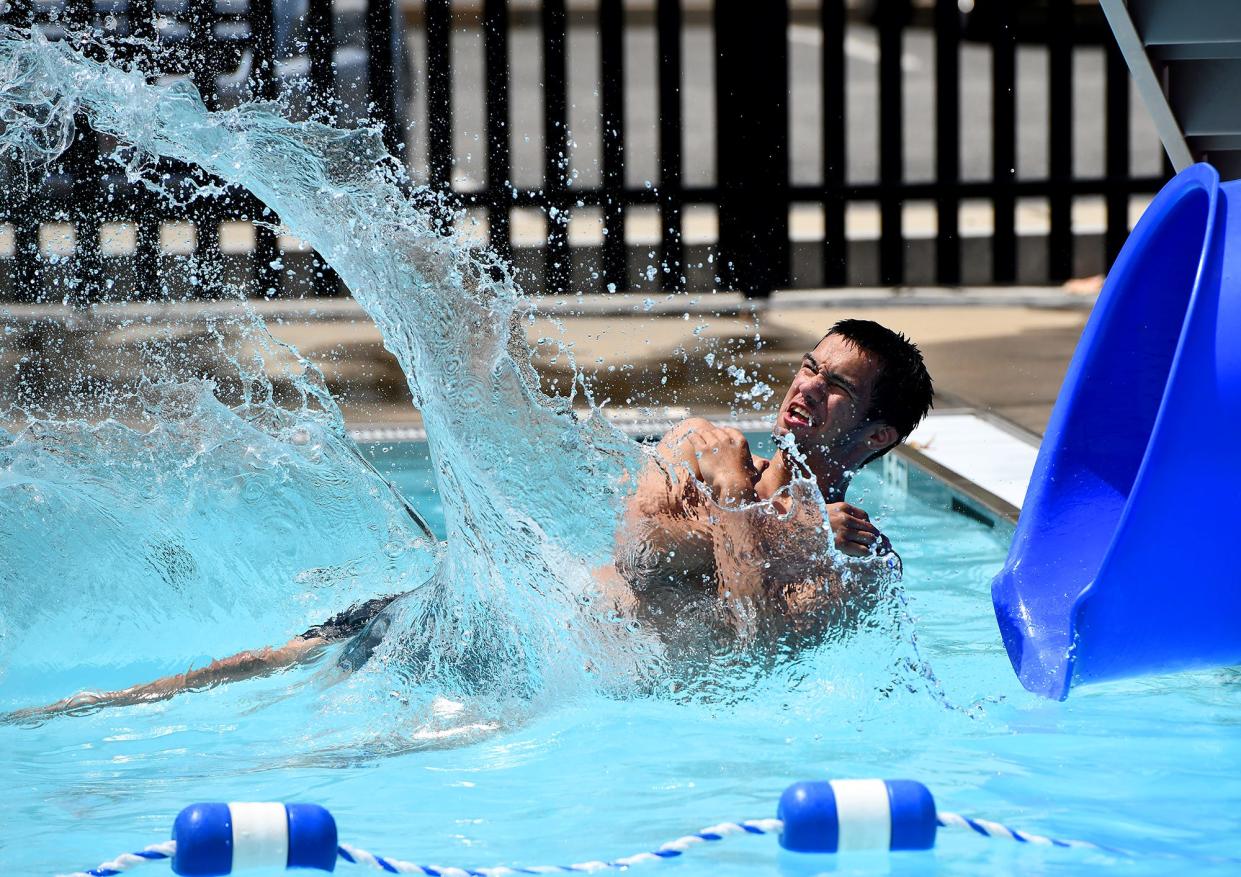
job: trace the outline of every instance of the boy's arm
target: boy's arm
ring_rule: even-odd
[[[9,713],[2,718],[3,723],[15,723],[49,718],[66,713],[81,713],[104,707],[129,705],[167,699],[183,691],[199,690],[265,675],[314,659],[329,642],[326,638],[315,636],[307,637],[299,636],[279,647],[244,651],[213,662],[207,666],[117,691],[107,692],[82,692],[50,705]]]
[[[885,535],[876,528],[862,509],[845,503],[828,504],[828,523],[838,554],[814,560],[811,554],[805,558],[811,571],[795,572],[779,559],[787,545],[800,541],[811,522],[792,523],[775,518],[758,507],[743,505],[754,500],[751,494],[740,484],[731,491],[725,488],[717,494],[715,556],[721,596],[775,601],[785,613],[796,615],[809,611],[863,609],[870,604],[880,582],[902,574],[901,560]]]

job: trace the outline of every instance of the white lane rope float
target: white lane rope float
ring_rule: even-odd
[[[937,811],[930,791],[917,781],[868,779],[799,782],[787,788],[780,799],[776,818],[721,823],[670,841],[657,848],[621,858],[592,860],[568,865],[462,867],[427,865],[384,857],[339,841],[333,816],[320,805],[297,803],[198,803],[182,809],[173,826],[173,839],[63,877],[115,877],[143,864],[166,860],[180,877],[220,877],[253,867],[309,868],[332,872],[339,860],[393,874],[416,874],[425,877],[501,877],[624,870],[636,865],[676,859],[698,846],[714,844],[730,837],[776,835],[782,848],[795,852],[829,854],[861,850],[931,850],[939,828],[967,830],[988,838],[1000,838],[1035,846],[1097,851],[1126,858],[1165,858],[1222,864],[1241,864],[1241,859],[1159,853],[1138,853],[1087,841],[1059,839],[1015,829],[997,822]]]

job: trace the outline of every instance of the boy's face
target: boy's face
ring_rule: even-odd
[[[829,335],[804,357],[779,408],[773,434],[777,436],[791,434],[800,449],[849,450],[845,446],[861,440],[858,434],[870,408],[872,391],[880,370],[879,360],[841,336]]]

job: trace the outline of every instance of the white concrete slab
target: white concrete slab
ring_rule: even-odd
[[[1019,508],[1022,504],[1038,452],[1036,445],[976,415],[968,413],[931,414],[910,436],[909,443],[929,458]]]

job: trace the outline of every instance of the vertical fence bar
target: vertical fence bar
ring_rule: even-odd
[[[492,248],[506,259],[511,259],[511,239],[510,208],[512,197],[509,118],[509,82],[508,17],[507,0],[484,0],[483,13],[487,155],[487,185],[489,201],[489,242]]]
[[[624,151],[625,137],[624,97],[624,12],[622,0],[600,0],[599,21],[600,30],[602,167],[603,209],[603,256],[604,280],[609,290],[624,291],[629,287],[625,233],[625,193]]]
[[[65,296],[66,300],[82,306],[99,300],[103,291],[99,241],[102,208],[101,169],[97,137],[85,113],[77,113],[74,120],[74,140],[64,155],[63,170],[71,178],[70,216],[74,229],[74,243],[72,285]],[[65,23],[72,29],[84,33],[94,33],[94,5],[92,0],[66,0],[64,12]],[[86,48],[87,54],[93,54],[92,49]]]
[[[879,262],[880,284],[888,286],[900,285],[904,280],[904,244],[902,214],[901,186],[903,179],[903,88],[901,62],[903,47],[903,31],[908,14],[909,0],[879,0],[879,88],[878,92],[879,138],[880,223]]]
[[[382,125],[384,143],[390,153],[399,159],[403,158],[404,132],[397,118],[393,41],[394,13],[393,0],[368,0],[366,15],[368,99],[371,106],[374,120]],[[434,8],[441,4],[435,0],[428,0],[427,6],[428,26]],[[448,39],[444,39],[444,51],[448,52]],[[441,0],[446,9],[448,0]]]
[[[1005,1],[992,4],[995,16],[992,38],[992,161],[994,226],[992,244],[992,280],[998,284],[1015,283],[1017,267],[1017,253],[1015,224],[1016,136],[1015,87],[1016,35],[1013,4]]]
[[[275,73],[275,37],[273,0],[249,0],[249,14],[253,60],[251,70],[251,88],[257,97],[268,100],[275,99],[278,91]],[[275,233],[268,225],[255,223],[255,242],[252,257],[252,270],[253,282],[259,295],[276,295],[281,289],[280,273],[273,265],[278,263],[278,248]],[[267,211],[258,199],[251,197],[253,213],[251,220],[257,222]]]
[[[276,99],[278,89],[275,74],[275,57],[276,51],[273,0],[249,0],[249,19],[251,31],[251,47],[253,54],[250,79],[251,88],[256,97],[266,100]]]
[[[214,0],[189,0],[186,11],[189,28],[189,56],[190,74],[208,109],[217,110],[218,100],[215,87],[216,67],[218,52],[213,31],[216,16]],[[220,258],[219,240],[221,219],[227,209],[225,200],[234,197],[230,194],[214,195],[198,199],[190,209],[188,218],[194,223],[196,242],[194,257],[203,262],[214,263]]]
[[[845,192],[847,165],[846,116],[846,67],[844,50],[845,34],[845,0],[822,0],[820,9],[822,37],[821,67],[822,87],[822,173],[824,188],[823,206],[825,222],[823,257],[824,286],[843,286],[847,281],[846,201]]]
[[[67,155],[65,169],[72,177],[71,208],[75,232],[74,263],[74,280],[79,286],[71,298],[76,304],[83,305],[99,300],[103,294],[100,248],[101,210],[103,206],[100,165],[96,134],[83,113],[75,118],[75,139]]]
[[[682,117],[681,94],[682,71],[681,32],[682,17],[680,0],[658,0],[657,15],[659,65],[659,161],[660,171],[659,194],[661,226],[661,288],[667,291],[684,288],[682,224]]]
[[[46,202],[37,196],[38,181],[32,178],[29,190],[21,200],[9,213],[9,218],[13,224],[15,249],[14,257],[13,298],[19,301],[36,301],[42,297],[42,282],[41,259],[39,244],[39,222],[40,208]]]
[[[27,27],[33,23],[35,16],[34,4],[29,0],[8,0],[6,12],[0,13],[0,20],[7,24],[18,27]]]
[[[1125,185],[1130,173],[1129,133],[1130,129],[1130,75],[1122,53],[1114,41],[1108,40],[1106,44],[1105,128],[1106,223],[1105,242],[1105,267],[1109,270],[1128,237],[1128,217],[1129,191]]]
[[[1064,282],[1072,276],[1074,261],[1074,241],[1072,225],[1073,111],[1073,38],[1074,15],[1073,0],[1050,0],[1048,9],[1049,119],[1049,205],[1050,227],[1048,239],[1048,271],[1051,282]]]
[[[961,249],[959,233],[960,198],[959,194],[960,172],[960,53],[961,21],[958,0],[937,0],[935,11],[936,177],[937,198],[936,279],[939,284],[954,285],[961,283]]]
[[[127,211],[132,215],[135,234],[135,251],[133,257],[134,281],[139,297],[152,298],[159,283],[159,250],[158,229],[162,210],[158,198],[144,186],[128,187],[129,195],[125,205]],[[133,37],[154,42],[156,35],[156,14],[154,0],[129,0],[128,11],[130,31]]]
[[[307,36],[306,50],[310,64],[310,105],[314,112],[329,112],[335,105],[335,89],[333,65],[335,43],[331,0],[309,0],[305,17]]]
[[[544,132],[544,197],[549,215],[545,253],[544,293],[561,293],[567,290],[570,279],[570,256],[567,233],[568,217],[565,179],[568,161],[566,70],[567,17],[565,0],[544,0],[542,8]]]
[[[127,8],[127,15],[130,35],[139,39],[148,40],[154,40],[156,35],[156,17],[154,0],[129,0]]]
[[[34,204],[36,184],[32,173],[28,191],[19,194],[13,186],[0,187],[0,221],[7,221],[13,225],[14,245],[9,296],[16,301],[31,300],[39,294],[37,286],[38,228]],[[25,27],[31,25],[34,19],[33,4],[28,0],[10,0],[5,7],[0,7],[0,21],[13,27]]]
[[[42,171],[34,171],[29,176],[29,190],[16,197],[13,187],[0,188],[0,201],[4,206],[3,217],[13,224],[15,245],[12,275],[12,298],[21,301],[35,300],[41,295],[39,263],[37,193]],[[35,20],[35,9],[31,0],[10,0],[0,18],[6,24],[18,27],[32,26]]]
[[[714,9],[716,48],[716,101],[721,269],[722,280],[751,297],[768,297],[773,289],[788,284],[790,267],[788,135],[788,0],[771,0],[760,5],[740,0],[717,0]]]
[[[452,185],[453,128],[451,62],[451,14],[449,0],[426,0],[425,11],[427,65],[427,86],[428,176],[432,188],[445,193],[450,192]]]
[[[94,7],[93,0],[65,0],[63,18],[65,25],[71,30],[81,32],[89,32],[93,30]],[[88,47],[86,51],[91,51]]]
[[[307,32],[307,53],[310,61],[309,104],[314,112],[332,115],[336,107],[336,96],[334,62],[335,42],[332,0],[309,0],[305,20]],[[337,295],[340,289],[335,272],[316,252],[311,260],[312,272],[311,284],[314,297],[323,297]]]

